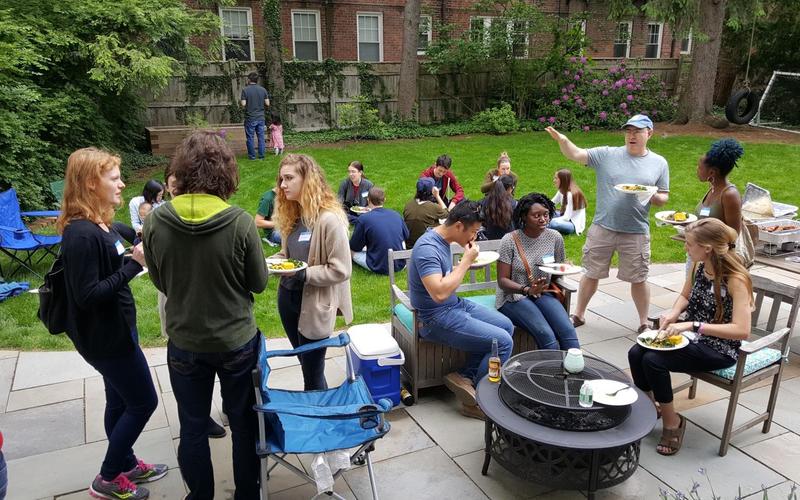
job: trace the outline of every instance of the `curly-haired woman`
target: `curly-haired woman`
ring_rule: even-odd
[[[695,209],[699,218],[712,217],[718,219],[738,232],[742,230],[742,200],[736,186],[728,181],[728,176],[735,166],[737,161],[744,153],[742,146],[734,139],[722,139],[713,143],[708,152],[699,159],[697,167],[697,176],[700,181],[709,182],[709,189]]]
[[[341,312],[348,323],[352,320],[352,307],[350,289],[352,265],[349,243],[347,218],[336,196],[327,184],[323,172],[313,158],[300,154],[288,154],[280,163],[278,178],[277,208],[275,220],[283,236],[281,250],[273,257],[297,259],[308,263],[308,268],[294,274],[282,276],[278,290],[278,311],[289,341],[295,348],[328,337],[333,333],[337,312]],[[325,361],[325,349],[319,349],[299,356],[306,390],[327,389],[324,371]]]

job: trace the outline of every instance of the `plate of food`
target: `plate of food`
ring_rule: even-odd
[[[615,380],[603,379],[594,379],[586,382],[593,389],[593,401],[604,405],[613,406],[623,406],[633,404],[638,398],[638,394],[631,384]]]
[[[357,214],[364,214],[369,212],[372,210],[368,207],[364,207],[357,205],[355,205],[350,207],[350,211]]]
[[[685,225],[697,221],[698,217],[694,214],[678,211],[660,211],[655,214],[655,218],[659,221],[674,225]]]
[[[291,274],[307,268],[308,267],[307,263],[296,259],[274,258],[266,258],[267,269],[269,273],[278,275],[285,274]]]
[[[634,194],[648,193],[657,191],[657,186],[652,186],[637,184],[618,184],[613,187],[617,190],[625,193]]]
[[[475,260],[469,268],[479,268],[493,263],[499,259],[499,253],[494,251],[481,251],[478,255]]]
[[[679,334],[656,340],[660,331],[652,330],[647,330],[637,336],[637,342],[639,345],[648,349],[662,351],[668,351],[680,349],[689,344],[689,340],[686,336]]]
[[[582,267],[567,263],[553,263],[549,264],[542,264],[538,266],[542,271],[548,274],[555,275],[564,275],[577,274],[583,272],[583,268]]]

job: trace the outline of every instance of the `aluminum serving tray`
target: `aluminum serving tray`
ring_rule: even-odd
[[[774,219],[776,220],[765,221],[754,223],[759,229],[759,241],[778,246],[788,243],[796,243],[800,242],[800,222],[788,219]],[[763,228],[775,225],[788,226],[792,226],[796,229],[787,231],[773,232],[765,231]]]

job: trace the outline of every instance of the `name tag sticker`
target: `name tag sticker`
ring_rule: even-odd
[[[311,235],[311,231],[305,231],[301,233],[300,234],[298,240],[299,242],[303,242],[310,241]]]
[[[363,198],[366,198],[368,196],[368,192],[365,192],[361,194],[362,199]]]
[[[544,264],[550,264],[555,262],[555,260],[554,255],[550,254],[543,256],[542,260]]]
[[[710,216],[710,207],[702,207],[699,213],[700,216],[702,217],[706,217]]]
[[[114,244],[117,251],[118,255],[120,255],[124,254],[125,250],[124,246],[122,244],[118,239]]]

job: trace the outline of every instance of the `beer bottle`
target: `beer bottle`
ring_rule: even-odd
[[[488,377],[490,382],[499,382],[501,377],[500,371],[501,367],[501,361],[499,357],[498,346],[497,339],[492,339],[492,347],[491,356],[488,362]]]

